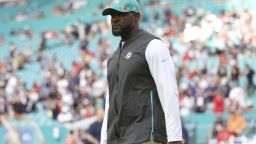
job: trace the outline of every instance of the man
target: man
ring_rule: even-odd
[[[121,36],[119,47],[108,61],[107,70],[107,76],[109,88],[106,100],[105,115],[102,128],[101,137],[101,144],[146,144],[150,143],[173,144],[182,144],[182,130],[179,110],[178,97],[178,93],[176,81],[174,64],[167,47],[161,40],[139,28],[140,14],[140,8],[139,3],[135,0],[114,0],[112,3],[112,7],[104,10],[102,14],[111,16],[112,32],[114,36]]]

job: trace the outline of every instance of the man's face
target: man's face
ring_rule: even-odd
[[[116,11],[114,11],[111,15],[112,34],[115,36],[120,36],[124,35],[128,33],[132,30],[133,25],[132,25],[134,20],[133,17],[132,13],[124,13]]]

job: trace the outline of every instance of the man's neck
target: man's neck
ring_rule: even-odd
[[[122,36],[121,37],[122,41],[124,42],[128,41],[132,38],[135,36],[133,35],[135,35],[139,32],[139,28],[137,27],[136,27],[131,31],[129,31],[131,32],[126,34]]]

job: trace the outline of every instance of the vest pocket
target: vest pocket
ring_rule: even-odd
[[[129,101],[127,105],[129,106],[126,106],[125,111],[124,111],[127,116],[132,117],[139,117],[140,115],[140,110],[139,112],[140,106],[138,103],[138,102],[132,100],[130,101]]]

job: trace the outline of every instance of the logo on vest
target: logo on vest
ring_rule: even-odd
[[[130,59],[132,57],[133,53],[133,52],[130,51],[130,53],[129,51],[125,57],[126,59]]]

